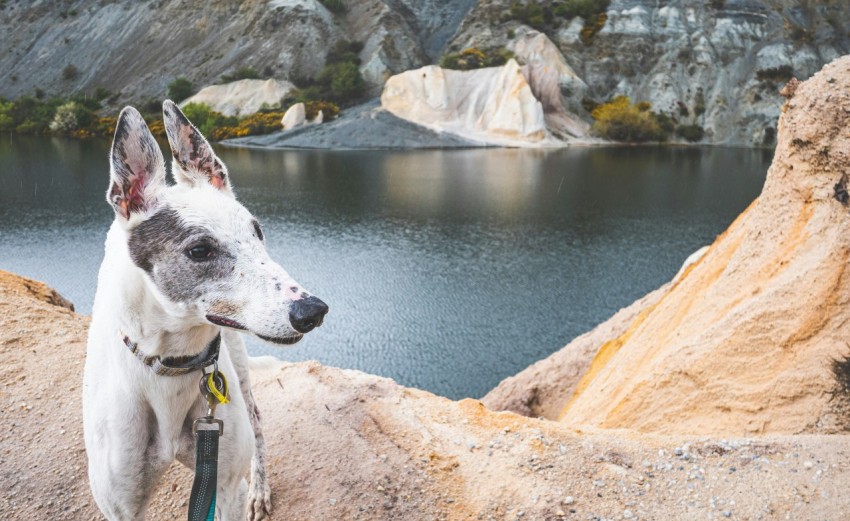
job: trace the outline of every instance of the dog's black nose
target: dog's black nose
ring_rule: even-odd
[[[321,325],[324,317],[329,308],[325,303],[315,296],[310,296],[293,302],[290,312],[289,318],[292,325],[295,330],[301,333],[306,333]]]

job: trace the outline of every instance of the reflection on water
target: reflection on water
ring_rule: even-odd
[[[273,353],[290,360],[316,359],[329,364],[374,372],[451,397],[480,396],[502,379],[555,350],[643,294],[669,279],[689,253],[712,241],[759,192],[772,154],[766,151],[737,149],[623,148],[557,150],[351,151],[273,151],[223,148],[220,152],[231,172],[238,198],[262,221],[271,253],[293,276],[332,307],[324,326],[293,348],[281,349],[251,341],[253,353]],[[108,173],[108,142],[4,137],[0,142],[0,267],[50,282],[85,312],[90,312],[104,235],[113,215],[104,198]]]

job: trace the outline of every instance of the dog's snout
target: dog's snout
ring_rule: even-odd
[[[306,333],[321,325],[324,317],[329,308],[323,301],[314,296],[308,296],[308,297],[292,302],[289,318],[292,325],[295,330],[301,333]]]

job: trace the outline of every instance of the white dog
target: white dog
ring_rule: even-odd
[[[234,198],[227,170],[205,139],[171,100],[163,106],[176,186],[167,185],[163,155],[140,114],[130,106],[121,111],[112,146],[110,185],[106,198],[117,214],[107,236],[89,334],[84,381],[84,426],[90,484],[99,508],[109,520],[143,520],[151,494],[161,476],[175,459],[191,468],[195,467],[193,420],[206,415],[207,405],[199,390],[199,379],[218,351],[217,368],[230,380],[230,403],[218,406],[214,415],[225,422],[219,448],[216,512],[220,520],[233,521],[247,516],[249,520],[264,519],[270,510],[270,493],[264,466],[265,449],[258,412],[251,395],[245,346],[237,329],[278,344],[292,344],[321,323],[328,307],[299,286],[267,253],[259,222]],[[251,489],[245,479],[250,469]]]

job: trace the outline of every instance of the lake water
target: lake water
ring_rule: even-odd
[[[331,306],[324,325],[295,346],[279,349],[251,340],[249,350],[294,361],[313,359],[332,365],[375,373],[452,398],[479,397],[505,377],[550,354],[644,294],[671,279],[689,253],[713,241],[760,192],[772,151],[722,148],[614,148],[547,150],[363,151],[291,151],[217,148],[230,170],[239,199],[261,220],[271,254],[300,282]],[[75,303],[79,312],[90,313],[105,233],[114,215],[104,199],[108,176],[108,142],[2,136],[0,140],[0,268],[45,281]]]

